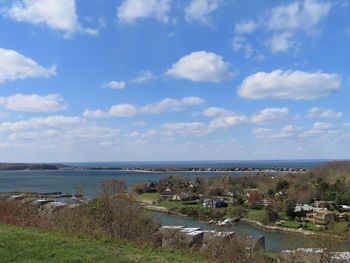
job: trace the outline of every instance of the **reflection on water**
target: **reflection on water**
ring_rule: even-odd
[[[337,244],[333,244],[328,240],[317,238],[313,238],[296,234],[290,233],[278,232],[266,231],[258,229],[248,224],[242,223],[237,224],[233,226],[217,226],[209,224],[192,219],[178,216],[155,212],[150,213],[157,218],[164,225],[180,225],[190,227],[199,227],[205,230],[234,231],[239,235],[258,237],[265,236],[265,241],[266,249],[271,251],[278,252],[282,250],[300,247],[321,247],[332,248],[333,245],[339,250],[350,250],[350,242],[338,242]]]

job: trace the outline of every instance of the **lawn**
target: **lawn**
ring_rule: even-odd
[[[208,262],[197,254],[168,249],[156,249],[144,246],[126,242],[122,242],[95,240],[57,233],[48,232],[34,229],[23,228],[6,225],[0,225],[0,262],[96,262],[121,262],[125,263],[140,262]]]
[[[265,211],[264,209],[258,210],[260,209],[249,209],[247,212],[246,216],[244,216],[248,219],[261,222],[265,219],[266,216]]]
[[[137,199],[141,201],[158,201],[160,197],[160,194],[157,192],[153,192],[155,193],[143,193],[136,196]]]

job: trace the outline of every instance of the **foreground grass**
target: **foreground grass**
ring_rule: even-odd
[[[208,262],[199,255],[170,249],[157,249],[126,242],[120,242],[95,240],[56,233],[48,232],[35,229],[23,228],[0,224],[0,262],[121,262],[125,263],[140,262]]]

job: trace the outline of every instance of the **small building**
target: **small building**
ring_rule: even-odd
[[[206,208],[221,208],[228,207],[228,203],[223,200],[208,199],[204,199],[203,203],[203,207]]]
[[[335,209],[335,202],[333,201],[314,201],[314,207],[319,208],[323,208],[331,210]]]
[[[314,224],[323,225],[327,225],[334,222],[335,220],[336,213],[332,211],[324,210],[320,210],[322,211],[318,211],[310,213],[307,214],[306,221],[307,221]]]
[[[328,262],[341,263],[350,263],[350,252],[330,252],[324,249],[308,248],[299,248],[295,250],[285,250],[281,252],[277,260],[278,263],[296,263],[294,262],[303,263],[324,263]]]
[[[161,198],[165,199],[169,199],[174,198],[172,197],[176,194],[175,191],[169,188],[166,188],[160,195]]]
[[[257,191],[249,191],[251,192],[247,192],[246,195],[247,201],[249,205],[261,205],[264,198],[264,196],[261,192]]]

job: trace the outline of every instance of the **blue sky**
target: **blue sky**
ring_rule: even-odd
[[[261,1],[257,0],[238,1],[230,0],[88,0],[0,0],[1,35],[0,40],[0,160],[10,162],[123,161],[186,160],[225,160],[349,158],[350,154],[350,51],[350,1],[340,0]]]

